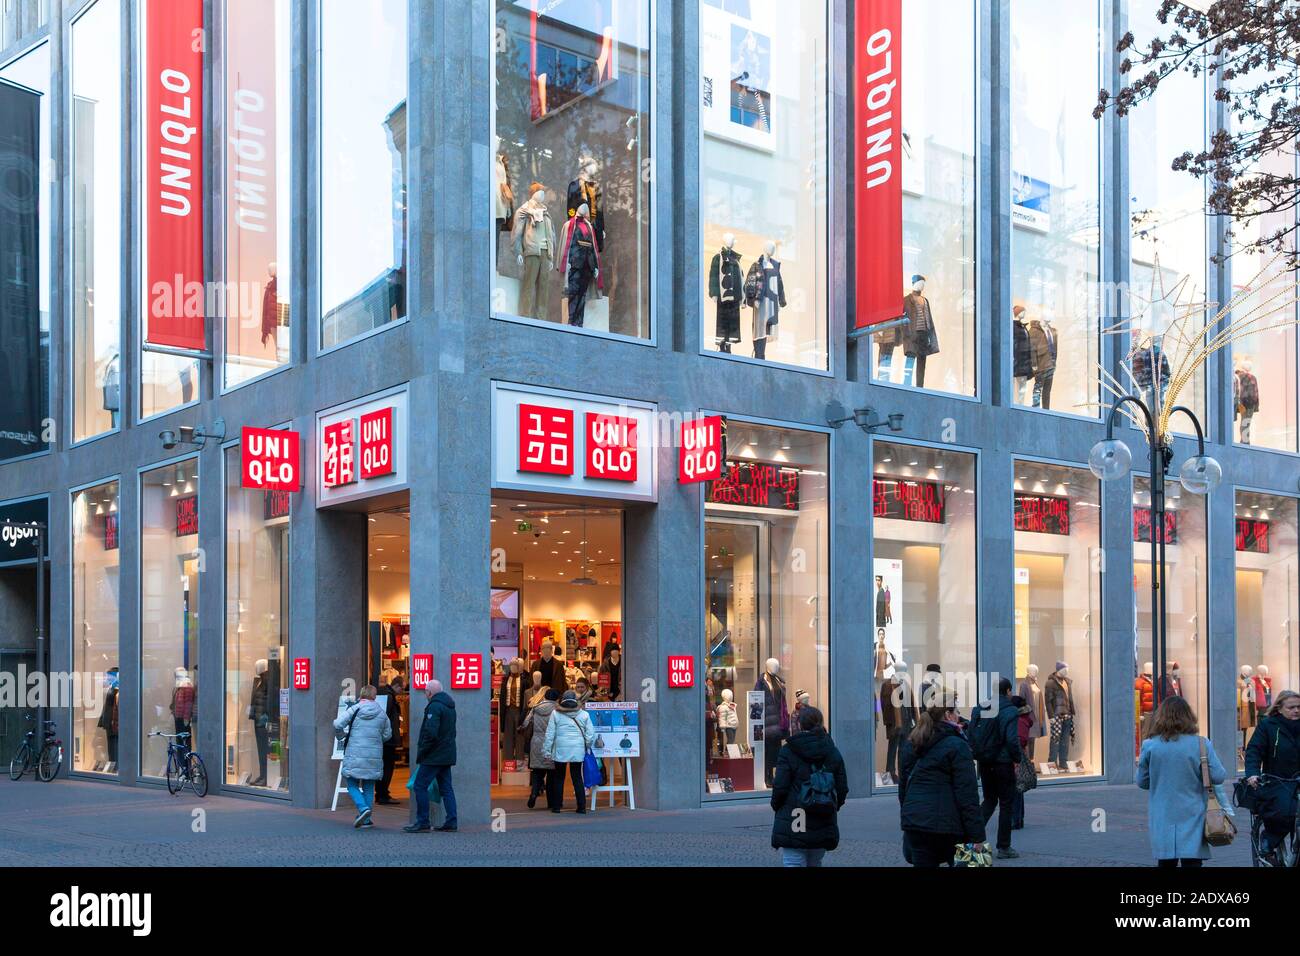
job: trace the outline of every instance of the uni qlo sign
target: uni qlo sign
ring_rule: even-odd
[[[426,688],[433,675],[433,656],[429,654],[412,654],[411,660],[412,688],[422,690]]]
[[[294,658],[292,668],[292,674],[293,688],[297,690],[309,690],[311,686],[311,667],[309,658]]]
[[[394,469],[393,407],[386,407],[360,416],[360,474],[362,479],[369,479],[392,474]]]
[[[1236,521],[1236,551],[1258,553],[1269,553],[1270,520],[1244,518],[1238,517]]]
[[[694,686],[694,657],[687,655],[669,655],[668,660],[668,684],[670,688],[688,688]]]
[[[330,488],[355,483],[355,421],[349,418],[324,427],[322,438],[322,477],[324,486]]]
[[[573,475],[574,415],[572,410],[522,402],[519,406],[519,436],[518,471],[560,475]]]
[[[451,688],[455,690],[477,690],[482,688],[482,654],[462,654],[451,654]]]
[[[586,477],[618,481],[635,482],[637,478],[637,432],[638,424],[635,418],[589,412],[585,414],[586,424]]]
[[[293,431],[244,427],[241,432],[242,488],[277,491],[301,491],[300,440],[299,432]]]
[[[681,425],[679,452],[679,483],[690,483],[716,480],[720,477],[723,465],[722,444],[723,420],[719,415],[686,422]]]

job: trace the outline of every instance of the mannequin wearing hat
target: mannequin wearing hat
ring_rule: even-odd
[[[1181,678],[1181,671],[1178,661],[1171,661],[1168,666],[1166,675],[1162,678],[1160,700],[1173,696],[1182,697]]]
[[[1044,701],[1050,728],[1049,760],[1061,770],[1066,770],[1069,750],[1074,737],[1074,721],[1076,713],[1071,680],[1068,675],[1068,664],[1064,661],[1057,661],[1055,669],[1046,682],[1044,689]]]
[[[904,316],[909,320],[902,337],[906,359],[903,384],[923,388],[928,355],[936,354],[939,350],[936,330],[929,301],[924,294],[926,279],[925,275],[915,274],[911,277],[911,291],[904,297]]]

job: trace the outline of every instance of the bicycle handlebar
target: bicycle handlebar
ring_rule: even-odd
[[[189,732],[182,732],[175,734],[167,734],[159,731],[155,731],[148,734],[149,737],[161,737],[171,739],[189,738],[191,736]]]

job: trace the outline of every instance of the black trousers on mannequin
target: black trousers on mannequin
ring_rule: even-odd
[[[118,760],[118,746],[119,734],[108,733],[107,736],[107,741],[108,761],[112,763],[116,764]]]
[[[267,764],[269,748],[269,736],[268,727],[254,721],[254,731],[259,767],[258,780],[265,782],[267,777]]]
[[[585,304],[588,291],[593,280],[596,267],[596,259],[593,251],[577,244],[571,250],[565,295],[568,300],[569,325],[582,328],[585,318]]]

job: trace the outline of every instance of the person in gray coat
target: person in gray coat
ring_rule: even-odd
[[[373,826],[372,816],[375,782],[382,779],[384,770],[384,743],[392,737],[391,723],[384,708],[378,706],[376,687],[367,684],[361,689],[358,702],[351,705],[333,724],[336,737],[345,742],[342,770],[349,794],[357,809],[354,827],[369,828]]]
[[[1202,780],[1200,761],[1201,742],[1196,715],[1183,697],[1165,698],[1157,710],[1149,736],[1142,744],[1137,771],[1137,787],[1149,791],[1148,826],[1151,849],[1159,867],[1199,867],[1210,855],[1210,846],[1203,840],[1208,795]],[[1226,773],[1212,746],[1206,741],[1206,753],[1211,784],[1223,784]]]
[[[532,708],[527,719],[531,725],[528,759],[530,771],[530,794],[527,806],[531,809],[535,808],[537,797],[545,792],[548,809],[554,809],[552,776],[556,771],[555,761],[545,755],[544,744],[548,725],[560,696],[559,691],[552,688],[546,688],[543,700]]]

